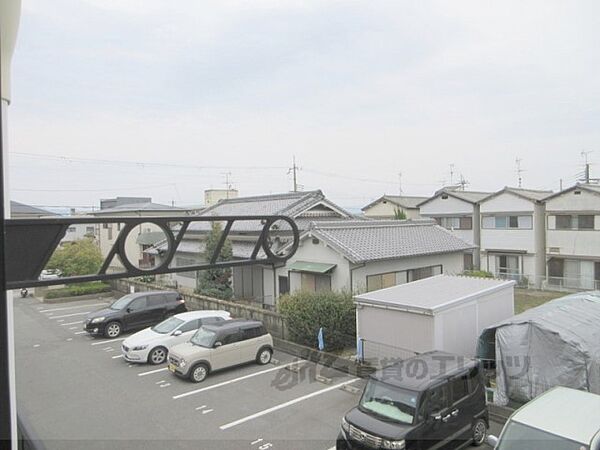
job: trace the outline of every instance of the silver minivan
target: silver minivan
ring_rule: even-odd
[[[262,365],[268,364],[271,360],[273,349],[273,340],[261,322],[257,321],[238,319],[202,326],[189,341],[172,347],[169,352],[169,370],[176,375],[189,379],[194,382],[202,382],[210,372],[254,361]]]

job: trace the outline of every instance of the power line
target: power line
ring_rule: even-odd
[[[97,192],[114,191],[131,190],[152,188],[165,187],[176,187],[176,183],[169,183],[169,184],[138,186],[125,187],[113,188],[89,189],[82,189],[78,186],[69,188],[61,189],[18,189],[12,188],[11,191],[28,192]]]

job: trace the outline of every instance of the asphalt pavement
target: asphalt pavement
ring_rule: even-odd
[[[342,415],[357,404],[363,381],[350,375],[278,352],[274,353],[274,363],[264,366],[250,364],[212,374],[202,383],[196,384],[178,378],[168,372],[165,365],[157,366],[130,364],[121,358],[120,346],[123,338],[112,340],[90,337],[83,330],[83,320],[87,312],[102,308],[107,303],[106,299],[48,305],[31,297],[15,299],[15,330],[17,373],[17,401],[19,413],[27,417],[38,437],[43,440],[48,449],[102,449],[106,448],[131,449],[254,449],[327,450],[334,446]],[[500,427],[494,423],[491,431],[497,435]]]

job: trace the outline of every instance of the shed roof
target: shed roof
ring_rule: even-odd
[[[589,445],[594,437],[600,432],[600,425],[598,421],[598,413],[600,409],[600,395],[563,387],[555,387],[534,399],[521,408],[512,416],[511,420],[542,430],[552,434],[561,436],[576,442]],[[548,414],[548,411],[560,411],[560,414]]]
[[[403,196],[387,195],[383,195],[383,196],[375,200],[361,209],[363,211],[364,211],[372,207],[382,201],[388,201],[397,205],[401,207],[409,209],[418,208],[417,205],[426,200],[429,197],[417,196]]]
[[[395,286],[355,296],[355,303],[370,304],[391,307],[418,313],[430,315],[474,299],[482,295],[503,289],[510,288],[515,285],[515,281],[463,276],[439,275],[404,284]]]
[[[333,248],[353,263],[395,259],[406,257],[459,252],[475,248],[474,246],[460,239],[447,230],[439,226],[433,220],[374,220],[368,221],[347,220],[349,221],[313,222],[308,233],[326,241]]]

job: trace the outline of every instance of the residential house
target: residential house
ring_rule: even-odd
[[[48,211],[44,209],[32,206],[11,200],[10,203],[10,211],[12,219],[29,219],[45,217],[58,217],[59,215],[55,213]]]
[[[189,211],[185,209],[154,203],[149,198],[142,198],[134,199],[134,203],[123,203],[122,198],[117,198],[115,203],[111,200],[101,200],[101,206],[115,205],[117,206],[105,207],[87,214],[96,217],[148,217],[186,215]],[[126,239],[125,250],[128,258],[132,264],[142,268],[150,268],[155,266],[155,260],[154,255],[144,252],[155,244],[165,238],[164,234],[159,227],[151,223],[143,223],[138,226],[134,232]],[[99,245],[102,255],[106,257],[114,245],[123,226],[123,223],[104,223],[99,226],[98,239]],[[110,262],[110,269],[122,269],[122,265],[116,259]]]
[[[600,184],[578,184],[545,198],[546,210],[546,234],[547,282],[548,287],[557,287],[569,289],[600,289]]]
[[[545,215],[544,199],[553,193],[545,191],[506,187],[480,201],[481,225],[480,247],[481,255],[481,268],[501,278],[515,279],[519,284],[541,287],[546,272]]]
[[[439,225],[450,231],[459,238],[478,247],[480,246],[480,202],[491,194],[490,192],[470,191],[460,190],[454,187],[447,187],[438,191],[431,197],[418,204],[421,217],[434,219]],[[464,268],[469,269],[479,269],[481,264],[478,250],[474,252],[469,251],[464,253]]]
[[[383,196],[374,201],[362,208],[363,214],[367,217],[377,219],[392,219],[396,217],[399,212],[403,213],[406,219],[418,219],[420,216],[418,204],[426,200],[428,197],[406,196],[383,195]]]
[[[466,242],[430,220],[405,221],[391,220],[354,221],[315,222],[302,234],[299,249],[285,266],[278,269],[274,283],[279,286],[279,292],[283,293],[282,284],[291,292],[302,290],[315,291],[326,290],[341,290],[357,293],[381,289],[444,273],[457,274],[464,271],[464,252],[474,250],[474,245]]]
[[[284,215],[294,219],[301,232],[307,230],[312,221],[333,220],[346,220],[355,218],[351,214],[328,200],[321,191],[309,191],[236,198],[223,200],[201,212],[200,216],[232,215],[237,216],[260,215]],[[287,291],[286,285],[279,286],[275,274],[276,268],[271,265],[254,265],[232,269],[234,294],[236,298],[258,303],[272,308],[280,290]],[[174,259],[174,266],[179,267],[202,263],[205,259],[205,241],[211,225],[207,222],[198,222],[191,224],[178,247]],[[254,221],[235,222],[231,230],[230,235],[234,259],[248,258],[251,254],[264,225]],[[190,271],[163,276],[162,280],[166,282],[170,281],[191,289],[196,287],[197,272]],[[277,240],[274,244],[277,249],[289,242],[290,230],[283,227],[277,233]],[[151,251],[160,258],[166,248],[166,242],[161,242]]]
[[[204,198],[205,206],[208,207],[214,205],[222,200],[233,199],[238,197],[238,191],[235,189],[208,189],[204,191]]]

